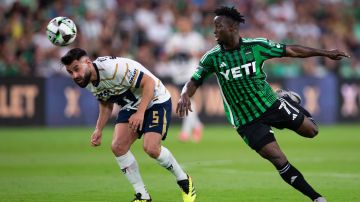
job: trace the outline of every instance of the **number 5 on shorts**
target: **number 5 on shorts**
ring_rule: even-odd
[[[159,122],[159,118],[158,111],[153,111],[153,118],[152,123],[154,124],[158,124]]]

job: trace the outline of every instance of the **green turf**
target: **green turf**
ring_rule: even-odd
[[[123,202],[130,201],[133,197],[133,191],[118,167],[110,150],[112,127],[108,127],[104,132],[103,146],[96,148],[91,148],[89,142],[92,128],[77,128],[0,128],[0,201],[118,201]],[[165,144],[169,148],[180,163],[193,177],[198,195],[198,202],[218,202],[301,201],[311,201],[293,189],[283,182],[271,164],[262,159],[254,152],[248,148],[231,127],[213,126],[206,126],[203,140],[200,144],[178,142],[176,136],[180,127],[173,127]],[[304,175],[314,188],[327,197],[328,201],[338,202],[360,201],[360,126],[350,125],[340,126],[320,126],[320,136],[314,139],[307,139],[300,137],[289,131],[276,131],[278,141],[288,158]],[[133,151],[139,163],[144,180],[155,202],[181,202],[180,192],[171,173],[158,166],[156,162],[145,155],[141,147],[141,140],[133,146]]]

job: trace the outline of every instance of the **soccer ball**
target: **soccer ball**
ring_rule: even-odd
[[[48,23],[46,31],[47,38],[51,41],[50,42],[57,46],[65,46],[70,44],[75,40],[77,32],[77,29],[75,23],[70,19],[66,17],[55,17]]]

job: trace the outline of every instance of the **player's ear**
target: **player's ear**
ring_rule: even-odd
[[[87,64],[93,63],[92,62],[89,57],[87,57],[86,56],[85,61]]]

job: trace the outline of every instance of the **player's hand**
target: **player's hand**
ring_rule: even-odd
[[[91,145],[95,147],[96,146],[97,146],[101,145],[102,131],[97,129],[96,128],[91,137]]]
[[[188,115],[189,111],[193,112],[192,111],[190,97],[186,94],[182,94],[179,100],[177,105],[176,112],[179,116],[179,117],[183,117]]]
[[[131,129],[136,133],[138,129],[141,130],[142,130],[144,118],[144,112],[137,111],[137,112],[130,116],[129,121],[129,125],[130,129]]]
[[[339,60],[345,57],[349,58],[350,57],[347,53],[340,51],[336,49],[332,49],[334,50],[330,50],[328,56],[326,57],[330,57],[328,58],[335,60]]]

